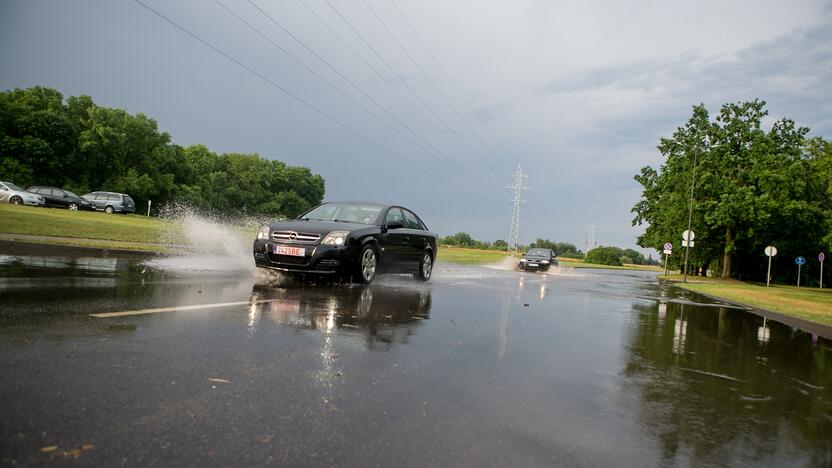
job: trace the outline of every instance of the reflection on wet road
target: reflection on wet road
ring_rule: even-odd
[[[827,466],[832,463],[832,343],[823,338],[658,283],[652,273],[560,270],[541,274],[439,264],[430,284],[392,275],[369,287],[329,284],[302,284],[246,271],[167,269],[168,263],[133,257],[0,255],[0,432],[2,464],[34,464],[77,459],[96,465],[205,465],[436,465],[601,466],[710,465]]]

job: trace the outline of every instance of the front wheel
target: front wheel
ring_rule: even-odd
[[[78,205],[75,203],[71,203],[67,206],[68,210],[74,211],[77,211],[78,209]]]
[[[432,275],[433,261],[432,255],[429,251],[424,252],[420,261],[419,268],[419,272],[415,276],[419,279],[423,281],[428,281]]]
[[[111,206],[106,206],[104,210],[106,214],[112,214],[114,211],[113,207]]]
[[[18,205],[22,204],[22,200],[20,197],[16,196],[15,196],[10,199],[10,203],[13,204]]]
[[[378,257],[375,248],[370,245],[365,245],[361,251],[359,258],[357,272],[356,276],[359,282],[362,283],[368,284],[372,282],[375,276],[378,263]]]

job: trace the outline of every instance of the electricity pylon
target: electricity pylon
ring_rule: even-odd
[[[526,201],[522,199],[522,191],[530,189],[524,185],[524,180],[529,177],[523,172],[522,167],[518,163],[517,171],[511,175],[513,185],[507,186],[508,189],[513,191],[513,198],[509,200],[514,204],[513,208],[512,221],[508,239],[508,252],[513,255],[517,250],[519,239],[520,209],[520,205]]]

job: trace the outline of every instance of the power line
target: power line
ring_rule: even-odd
[[[435,110],[430,104],[426,102],[394,68],[389,63],[364,37],[340,11],[332,4],[330,0],[324,0],[325,2],[362,42],[386,67],[391,73],[395,75],[398,79],[444,126],[444,129],[438,127],[436,123],[429,119],[427,119],[441,131],[446,131],[453,135],[458,141],[476,156],[477,154],[451,127]],[[500,177],[503,177],[491,167],[485,164]]]
[[[230,14],[283,53],[326,84],[335,91],[343,96],[351,102],[359,107],[366,113],[424,151],[429,152],[421,145],[389,123],[379,117],[372,111],[335,85],[325,77],[318,73],[307,65],[300,59],[274,41],[235,12],[218,0],[213,0],[221,7]],[[415,132],[393,115],[386,110],[383,106],[365,93],[350,80],[327,63],[319,56],[315,54],[319,59],[335,71],[363,95],[372,101],[403,126],[415,134]],[[448,163],[473,180],[481,184],[487,189],[492,189],[480,181],[448,158]],[[306,45],[293,36],[292,37],[306,48]],[[278,24],[284,31],[291,35],[283,26]],[[314,54],[312,50],[307,47],[308,50]],[[260,8],[252,3],[255,8]],[[265,15],[270,19],[272,19],[269,15]]]
[[[448,99],[435,82],[424,70],[419,64],[408,50],[396,36],[383,20],[366,0],[362,0],[364,4],[381,25],[388,34],[403,52],[420,73],[428,82],[441,98],[462,121],[468,128],[471,133],[475,134],[473,128],[469,125],[467,121],[457,109],[455,105]],[[466,147],[474,153],[481,162],[499,176],[501,176],[499,172],[495,169],[474,149],[466,143]]]
[[[413,168],[441,182],[452,186],[448,182],[432,173],[410,162],[385,146],[340,121],[309,102],[300,97],[248,66],[213,45],[158,11],[139,0],[132,0],[136,3],[140,5],[219,54],[236,64],[305,106],[311,109],[328,120],[352,134],[373,145]]]
[[[480,117],[474,110],[457,85],[441,64],[421,37],[421,36],[400,8],[395,0],[390,0],[400,15],[420,44],[446,79],[450,84],[467,108],[470,113],[474,116],[482,127],[485,127],[485,124]],[[499,154],[482,136],[478,131],[473,132],[481,142],[500,160]]]

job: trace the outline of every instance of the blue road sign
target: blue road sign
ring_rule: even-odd
[[[803,256],[799,256],[795,258],[795,263],[800,266],[804,265],[806,262],[805,258]]]

